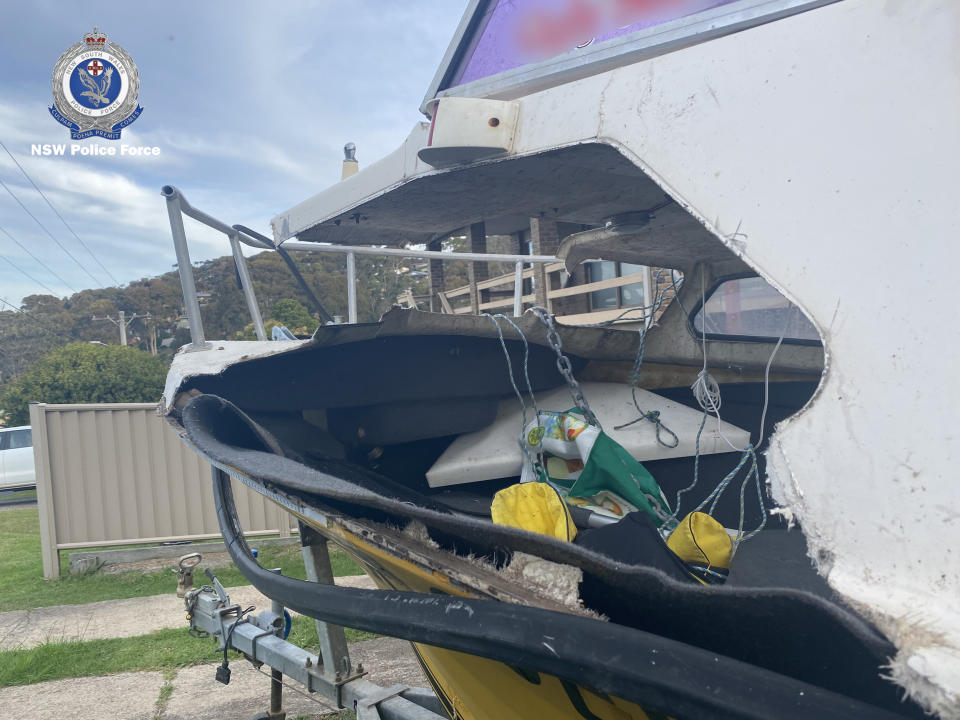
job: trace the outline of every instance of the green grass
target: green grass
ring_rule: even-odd
[[[185,627],[181,629],[168,629],[136,637],[46,643],[27,650],[13,650],[0,652],[0,687],[31,684],[70,677],[99,676],[128,671],[157,670],[167,671],[191,665],[216,662],[222,659],[222,653],[216,653],[216,642],[212,639],[199,639],[191,637]],[[315,651],[318,643],[315,625],[311,619],[297,615],[293,620],[289,642]],[[348,643],[375,637],[377,635],[347,628],[345,631]],[[238,653],[231,653],[231,659],[243,659]],[[165,677],[172,678],[172,673],[166,673]],[[160,699],[165,701],[162,691]]]
[[[61,579],[49,580],[43,579],[38,511],[35,507],[3,510],[0,516],[0,611],[26,609],[65,604],[79,604],[105,600],[138,597],[174,592],[176,588],[176,577],[168,570],[147,573],[135,572],[70,576],[69,559],[67,552],[61,553]],[[269,568],[280,567],[285,575],[305,580],[304,566],[298,545],[264,546],[259,558],[262,565]],[[344,553],[331,547],[331,561],[335,576],[361,574],[361,569]],[[234,566],[214,570],[218,578],[226,587],[249,584],[246,579]],[[175,561],[171,558],[171,568]]]
[[[20,500],[28,498],[36,500],[36,489],[26,489],[18,491],[0,494],[0,504],[7,501]]]
[[[173,668],[165,668],[163,672],[164,685],[161,688],[155,704],[155,710],[153,720],[161,720],[167,705],[173,693],[174,689],[173,681],[176,675],[176,670]]]

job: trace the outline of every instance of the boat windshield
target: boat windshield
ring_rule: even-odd
[[[734,339],[762,342],[774,341],[782,335],[785,343],[820,344],[820,337],[815,327],[799,309],[761,277],[741,277],[722,280],[709,294],[705,304],[695,309],[691,321],[695,332],[698,336],[703,334],[706,325],[706,339]]]

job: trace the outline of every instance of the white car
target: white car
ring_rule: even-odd
[[[0,489],[8,489],[34,487],[36,483],[31,430],[30,426],[8,428],[0,428]]]

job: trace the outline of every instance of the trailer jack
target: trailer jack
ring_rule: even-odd
[[[229,650],[238,651],[259,670],[265,665],[270,668],[271,690],[269,710],[256,716],[255,720],[284,720],[286,716],[282,706],[283,676],[297,682],[310,694],[317,693],[338,708],[348,708],[356,711],[358,720],[441,720],[447,717],[436,695],[430,690],[399,685],[384,688],[364,679],[363,665],[352,666],[342,627],[317,621],[320,654],[313,654],[285,640],[290,628],[290,616],[276,600],[271,607],[255,613],[255,607],[244,608],[232,602],[226,589],[208,567],[205,572],[210,582],[202,587],[185,589],[183,597],[191,635],[199,637],[211,636],[218,641],[218,651],[223,653],[223,661],[216,669],[215,680],[224,684],[230,683]],[[301,526],[301,539],[308,577],[315,582],[333,582],[326,543],[307,528]],[[199,553],[180,559],[178,578],[183,586],[183,569],[191,570],[200,562]]]

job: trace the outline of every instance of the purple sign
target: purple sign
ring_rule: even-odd
[[[450,86],[460,85],[525,65],[538,62],[603,41],[731,3],[738,0],[491,0],[479,38],[473,39]]]

